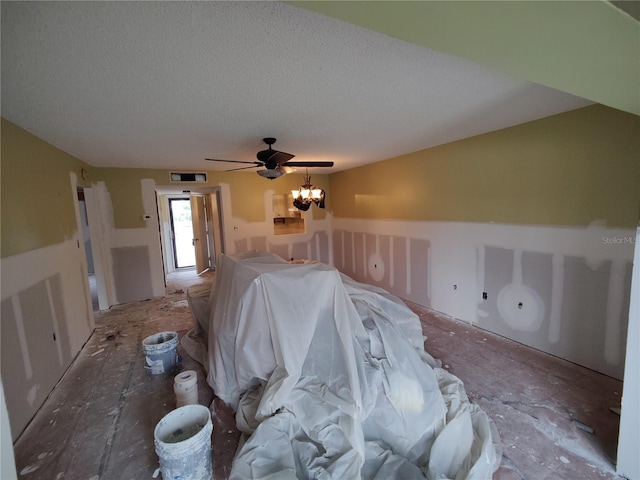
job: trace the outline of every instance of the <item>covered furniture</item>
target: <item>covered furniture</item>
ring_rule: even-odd
[[[382,289],[356,282],[325,264],[291,264],[272,254],[257,252],[232,257],[222,256],[211,300],[208,351],[208,381],[216,395],[235,410],[237,425],[248,438],[234,458],[231,479],[303,478],[372,479],[376,478],[429,479],[489,479],[499,464],[499,440],[490,419],[477,405],[470,403],[459,379],[439,367],[439,363],[426,353],[419,318],[400,300]]]

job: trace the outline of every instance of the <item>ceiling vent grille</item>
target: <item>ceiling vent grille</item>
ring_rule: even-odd
[[[207,183],[207,174],[203,172],[170,172],[170,181],[174,183]]]

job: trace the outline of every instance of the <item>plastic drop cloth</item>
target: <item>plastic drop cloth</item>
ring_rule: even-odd
[[[358,283],[324,264],[290,264],[273,254],[255,252],[234,257],[222,256],[215,293],[212,297],[208,381],[218,396],[235,410],[237,425],[247,438],[236,453],[230,479],[289,479],[304,478],[331,479],[490,479],[501,459],[498,434],[488,416],[467,398],[462,382],[442,368],[425,350],[419,319],[403,302],[382,289]]]

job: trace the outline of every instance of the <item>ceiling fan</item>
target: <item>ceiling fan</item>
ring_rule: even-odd
[[[248,161],[230,160],[212,159],[206,158],[205,160],[211,161],[250,164],[251,166],[235,168],[226,171],[235,171],[259,167],[265,168],[257,171],[258,175],[272,180],[288,173],[295,171],[294,167],[332,167],[334,162],[328,161],[304,161],[292,162],[291,160],[295,155],[288,153],[275,150],[271,146],[277,141],[274,137],[263,138],[263,142],[268,145],[268,149],[257,152],[257,161]]]

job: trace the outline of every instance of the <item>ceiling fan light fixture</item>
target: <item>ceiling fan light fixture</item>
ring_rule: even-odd
[[[278,169],[265,169],[261,170],[258,170],[256,173],[262,177],[272,180],[281,176],[285,174],[286,173],[282,170]]]

